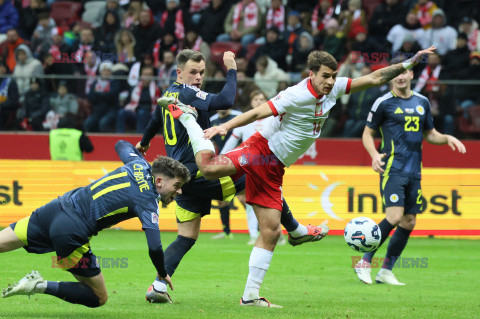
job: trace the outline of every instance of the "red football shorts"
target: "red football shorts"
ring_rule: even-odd
[[[254,204],[282,211],[283,201],[282,189],[284,170],[284,166],[272,152],[268,146],[268,142],[258,131],[238,147],[226,153],[226,156],[231,159],[237,170],[237,174],[233,178],[246,174],[246,200],[248,204]]]

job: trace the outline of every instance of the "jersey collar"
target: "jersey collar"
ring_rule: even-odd
[[[321,99],[323,96],[324,95],[320,95],[316,93],[311,82],[311,78],[309,78],[307,82],[307,87],[310,93],[317,99]]]

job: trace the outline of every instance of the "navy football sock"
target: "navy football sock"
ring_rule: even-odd
[[[65,282],[47,281],[47,287],[44,293],[57,297],[66,301],[73,304],[80,304],[85,306],[94,308],[100,306],[100,302],[99,298],[90,287],[82,283],[76,282]]]
[[[289,232],[295,231],[298,227],[299,225],[298,221],[294,218],[292,213],[289,208],[289,207],[287,203],[284,198],[283,201],[283,208],[281,214],[281,223],[285,229]]]
[[[171,276],[173,275],[180,262],[184,256],[191,248],[195,244],[196,240],[184,236],[178,235],[175,241],[171,243],[165,251],[164,256],[165,254],[165,265],[168,275]]]
[[[395,263],[398,259],[406,246],[409,237],[412,231],[401,227],[402,226],[398,226],[394,234],[393,234],[388,246],[386,256],[382,268],[386,268],[392,270]]]
[[[390,224],[386,218],[385,218],[378,224],[381,234],[381,240],[379,245],[375,251],[365,253],[362,259],[370,263],[377,250],[378,250],[388,237],[391,231],[395,226]]]
[[[230,233],[230,205],[227,205],[227,206],[219,208],[221,217],[221,221],[223,226],[223,230],[228,236]]]

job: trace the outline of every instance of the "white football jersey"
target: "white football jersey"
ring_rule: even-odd
[[[233,149],[237,146],[239,142],[245,142],[249,138],[255,133],[261,131],[266,123],[271,119],[273,119],[273,116],[267,118],[258,120],[241,127],[234,128],[231,135],[225,144],[220,154],[224,154],[229,151]]]
[[[329,114],[330,109],[335,105],[338,98],[345,94],[349,94],[352,79],[341,77],[336,79],[335,85],[329,95],[319,95],[315,92],[309,77],[299,83],[282,91],[276,96],[267,102],[272,110],[275,117],[265,125],[260,134],[267,139],[271,150],[286,167],[296,162],[299,157],[304,154],[320,135],[323,126]]]

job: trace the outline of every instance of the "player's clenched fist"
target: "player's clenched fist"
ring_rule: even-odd
[[[232,69],[236,70],[237,68],[237,66],[235,60],[235,54],[231,51],[226,51],[223,56],[224,64],[227,69],[227,70]]]

